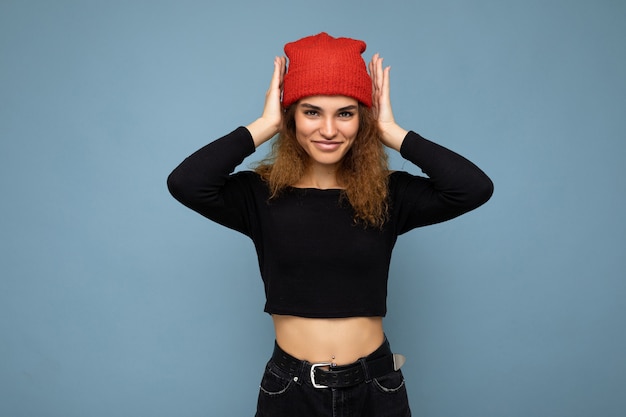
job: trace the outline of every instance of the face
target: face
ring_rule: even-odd
[[[351,147],[357,135],[359,126],[358,107],[358,101],[353,98],[342,96],[310,96],[302,99],[296,104],[295,119],[295,130],[297,141],[310,157],[311,162],[321,165],[337,165]]]

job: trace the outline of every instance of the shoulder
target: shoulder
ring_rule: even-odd
[[[418,176],[409,173],[405,171],[390,171],[388,185],[389,183],[389,189],[393,191],[395,189],[402,188],[410,183],[419,182],[427,182],[428,180],[426,177]]]
[[[266,187],[266,183],[264,179],[260,175],[254,171],[250,170],[243,170],[234,173],[230,175],[230,180],[238,182],[242,184],[247,184],[252,187]]]
[[[237,184],[236,187],[240,189],[244,189],[254,194],[256,198],[265,199],[269,199],[269,184],[260,174],[252,170],[242,170],[230,175],[229,182]]]
[[[388,189],[390,202],[393,204],[397,204],[401,201],[407,201],[407,198],[411,200],[420,200],[424,195],[424,193],[429,193],[432,185],[430,179],[426,177],[415,175],[405,171],[392,171],[389,176],[388,183]]]

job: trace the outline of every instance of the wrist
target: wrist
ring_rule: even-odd
[[[385,125],[381,125],[380,128],[381,140],[386,146],[396,150],[396,151],[400,151],[401,146],[404,139],[409,132],[395,123],[390,123]]]
[[[280,128],[280,124],[273,123],[262,117],[261,117],[246,126],[252,137],[256,148],[273,137],[279,132]]]

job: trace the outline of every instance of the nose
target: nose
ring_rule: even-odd
[[[334,117],[325,117],[320,128],[320,134],[326,139],[330,139],[334,138],[337,134],[337,129],[336,122]]]

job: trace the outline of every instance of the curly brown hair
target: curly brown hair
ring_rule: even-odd
[[[380,139],[378,126],[371,109],[359,103],[358,109],[359,125],[357,136],[351,147],[342,160],[337,173],[339,183],[344,186],[343,195],[347,199],[354,211],[354,221],[369,226],[381,228],[387,218],[388,204],[388,158]],[[285,110],[283,128],[273,143],[270,154],[256,166],[255,171],[267,182],[270,189],[270,199],[276,198],[281,192],[299,181],[305,172],[309,157],[296,139],[295,126],[295,110],[298,103],[294,103]]]

